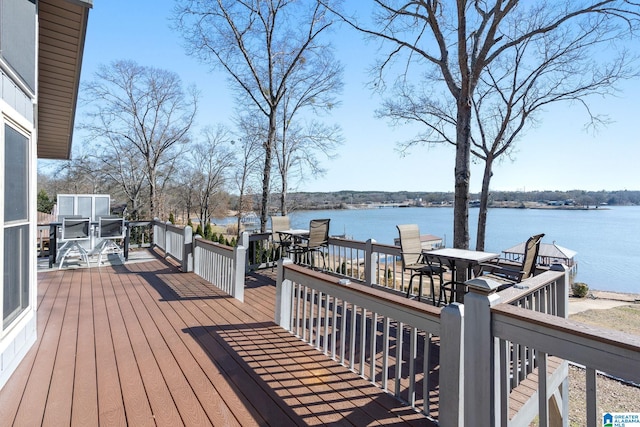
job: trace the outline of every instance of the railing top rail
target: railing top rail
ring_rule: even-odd
[[[442,307],[435,307],[422,302],[416,301],[368,286],[352,282],[348,284],[341,284],[339,278],[295,264],[284,264],[284,278],[307,285],[313,284],[319,290],[333,295],[341,299],[349,301],[387,316],[393,317],[401,321],[405,319],[421,319],[425,329],[433,333],[439,332]],[[415,323],[409,322],[415,326],[422,326]]]
[[[379,243],[375,242],[377,243],[373,243],[372,247],[374,252],[390,252],[397,251],[399,254],[401,250],[399,246],[392,245],[388,244]]]
[[[551,330],[556,331],[564,335],[578,337],[605,344],[638,353],[640,356],[640,336],[595,327],[579,322],[514,306],[506,303],[502,303],[491,308],[492,314],[501,315],[508,318],[520,320],[528,324],[530,328],[542,327]]]
[[[340,237],[334,237],[330,236],[328,240],[329,244],[332,245],[353,248],[353,249],[364,250],[366,247],[366,242],[349,239],[344,238]]]
[[[249,233],[249,241],[251,242],[256,241],[265,240],[269,239],[272,233],[269,231],[270,232],[264,231],[266,232],[255,232]]]
[[[536,276],[534,276],[519,283],[518,286],[512,286],[500,292],[501,299],[500,302],[506,304],[510,304],[544,287],[549,284],[562,278],[566,274],[562,271],[546,271]]]
[[[186,227],[182,226],[176,225],[169,223],[166,224],[167,230],[170,230],[174,232],[178,232],[181,233],[184,229]]]
[[[125,221],[131,226],[147,226],[153,223],[155,221],[151,220],[136,220],[134,221]]]
[[[225,245],[218,242],[213,242],[202,237],[196,236],[194,239],[194,243],[198,246],[205,246],[210,248],[214,248],[218,250],[222,250],[230,252],[234,252],[234,248],[230,246]]]

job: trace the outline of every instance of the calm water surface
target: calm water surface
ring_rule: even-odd
[[[554,243],[577,252],[578,272],[576,280],[587,283],[592,289],[640,293],[640,279],[637,274],[640,267],[640,207],[613,207],[606,209],[576,210],[528,209],[491,209],[488,215],[486,251],[499,252],[524,241],[531,235],[545,232],[544,243]],[[290,213],[293,228],[308,228],[309,221],[314,218],[331,218],[330,235],[344,234],[356,240],[365,240],[372,238],[381,243],[393,244],[393,239],[397,237],[396,224],[415,223],[419,225],[422,234],[431,234],[444,238],[447,246],[451,248],[453,239],[453,208],[384,208],[382,209],[302,211]],[[478,209],[470,209],[470,247],[474,249]]]

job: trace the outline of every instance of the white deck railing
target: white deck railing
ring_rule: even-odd
[[[370,285],[384,285],[396,291],[406,291],[406,282],[397,261],[399,247],[378,244],[374,241],[361,242],[330,238],[328,275],[282,259],[278,267],[275,322],[327,355],[438,421],[439,426],[485,425],[490,426],[526,426],[537,416],[541,427],[557,422],[568,425],[568,361],[586,366],[588,426],[598,425],[596,375],[598,371],[640,384],[640,337],[614,333],[567,320],[569,275],[565,267],[559,266],[524,281],[517,286],[498,293],[498,285],[482,278],[467,282],[470,291],[465,296],[465,305],[454,303],[439,309]],[[235,271],[227,263],[232,250],[195,238],[194,263],[203,266],[215,264],[216,268],[199,270],[202,275],[221,282],[221,277],[239,276],[241,255],[235,253]],[[250,244],[261,242],[254,265],[270,266],[268,259],[268,236],[265,232],[253,239]],[[529,399],[516,405],[511,397],[527,378],[537,382],[537,391],[528,393]],[[435,372],[429,362],[435,351],[439,351],[439,367]],[[176,232],[171,226],[158,230],[158,235]],[[352,283],[341,283],[347,276]]]
[[[193,272],[240,301],[244,300],[244,278],[246,258],[244,246],[231,247],[208,241],[198,236],[193,237],[191,227],[176,226],[169,223],[165,223],[155,220],[153,224],[153,245],[164,251],[165,255],[174,259],[181,263],[182,272]]]
[[[217,287],[240,301],[244,301],[245,250],[242,246],[234,248],[209,241],[199,237],[194,238],[194,273],[213,284]]]
[[[353,281],[381,286],[402,292],[406,292],[409,280],[407,275],[403,273],[400,261],[400,248],[393,245],[381,244],[372,239],[365,241],[359,241],[334,237],[329,237],[328,247],[325,251],[326,269],[333,274],[348,278]],[[273,266],[278,260],[273,258],[274,253],[271,249],[270,238],[271,232],[263,233],[243,233],[241,240],[243,245],[248,248],[247,253],[247,269],[257,269]],[[319,265],[321,259],[315,259],[315,266]]]
[[[455,409],[448,417],[456,417],[460,410],[454,402],[454,397],[446,394],[458,388],[461,380],[460,371],[460,315],[458,306],[438,308],[394,295],[384,291],[324,274],[284,260],[278,265],[278,278],[276,282],[276,320],[278,324],[338,362],[429,416],[433,417],[433,400],[440,392],[440,401],[444,398],[454,405]],[[432,358],[439,350],[440,368],[435,370]],[[437,337],[445,336],[445,331],[452,337],[445,341]],[[438,411],[443,415],[443,408]]]
[[[505,304],[501,304],[491,309],[493,330],[494,337],[500,340],[499,360],[504,360],[508,342],[524,345],[534,350],[538,372],[538,387],[531,406],[537,407],[537,413],[540,427],[552,425],[551,419],[563,416],[555,412],[556,407],[562,408],[563,414],[568,414],[568,384],[564,372],[567,361],[584,366],[586,370],[586,401],[583,409],[587,416],[587,427],[601,426],[601,416],[597,402],[596,378],[598,370],[620,379],[640,384],[640,337],[628,334],[609,331],[593,327],[577,322]],[[501,375],[499,383],[501,418],[507,420],[509,404],[508,381],[505,375],[505,365],[501,362]],[[536,414],[524,406],[518,414],[509,421],[512,425],[529,425],[526,419]],[[550,355],[563,359],[563,364],[553,372],[550,368],[549,359]],[[550,405],[551,399],[556,399],[557,405]]]
[[[465,373],[474,372],[465,385],[465,425],[528,426],[537,415],[539,426],[568,425],[568,362],[586,366],[587,377],[586,381],[587,397],[584,409],[587,414],[587,425],[591,427],[599,426],[596,381],[596,372],[601,371],[618,378],[638,383],[640,378],[640,337],[592,327],[567,319],[569,272],[565,266],[554,266],[551,270],[522,282],[519,287],[495,294],[498,284],[482,279],[468,281],[470,291],[465,297],[465,348],[472,344],[476,353],[471,361],[465,352]],[[513,392],[525,378],[534,378],[537,388],[524,403],[520,392],[517,402],[512,400]]]

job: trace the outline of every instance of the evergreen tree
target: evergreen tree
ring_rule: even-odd
[[[51,213],[54,206],[54,201],[50,199],[47,193],[43,188],[38,192],[37,199],[37,208],[38,212]]]

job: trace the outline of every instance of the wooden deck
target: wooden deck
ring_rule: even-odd
[[[0,393],[0,425],[32,426],[155,425],[335,425],[399,425],[406,424],[433,425],[429,420],[280,328],[273,321],[275,290],[273,280],[263,275],[249,276],[243,304],[225,295],[194,274],[180,272],[171,264],[158,259],[140,263],[38,273],[38,340]]]

